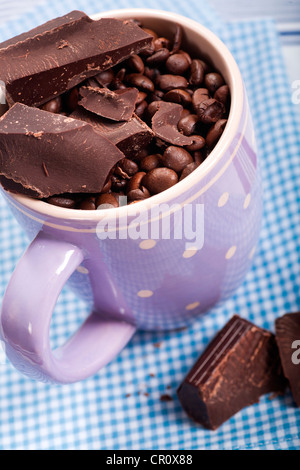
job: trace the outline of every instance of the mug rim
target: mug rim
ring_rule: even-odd
[[[223,58],[230,84],[231,102],[227,124],[222,135],[214,148],[201,165],[185,178],[166,190],[147,199],[139,201],[134,204],[103,210],[87,211],[75,209],[62,208],[34,198],[1,189],[15,201],[30,210],[52,218],[81,221],[99,221],[104,215],[107,220],[111,217],[135,216],[138,207],[140,211],[147,210],[154,205],[163,204],[184,193],[190,188],[207,176],[210,172],[220,161],[225,154],[237,131],[242,115],[244,100],[243,82],[240,71],[236,62],[228,48],[218,36],[200,23],[177,13],[162,10],[141,8],[126,8],[105,11],[90,16],[93,20],[97,20],[103,17],[128,18],[136,17],[142,19],[161,19],[174,22],[194,31],[200,38],[204,37],[210,44]]]

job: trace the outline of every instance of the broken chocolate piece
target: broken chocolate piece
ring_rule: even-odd
[[[8,46],[0,49],[0,79],[5,83],[8,103],[11,107],[16,101],[32,106],[39,106],[68,90],[72,88],[87,78],[91,77],[115,65],[140,51],[151,42],[153,38],[132,22],[109,18],[103,18],[95,22],[83,13],[73,16],[69,14],[63,23],[62,18],[49,24],[51,29],[47,30],[43,25],[38,28],[38,34],[30,35],[21,36],[21,40],[12,39]]]
[[[138,94],[138,90],[134,88],[123,89],[112,91],[106,88],[95,88],[89,86],[80,88],[80,94],[82,98],[78,104],[87,110],[99,116],[116,121],[128,121],[133,115]]]
[[[0,174],[26,188],[36,192],[42,198],[65,193],[95,193],[100,192],[112,167],[124,157],[123,153],[114,145],[99,133],[96,128],[84,122],[17,103],[0,119]]]
[[[87,111],[81,107],[79,107],[69,116],[75,119],[79,119],[89,123],[96,127],[99,132],[122,151],[126,157],[130,158],[135,156],[150,143],[154,135],[151,129],[140,119],[134,114],[132,118],[128,121],[116,122],[101,118]]]
[[[288,379],[294,399],[298,407],[300,407],[300,312],[283,315],[283,317],[276,319],[275,325],[276,329],[276,341],[279,349],[284,375]]]
[[[273,334],[235,315],[217,335],[197,361],[177,391],[179,399],[187,414],[197,422],[209,429],[215,429],[243,408],[247,406],[258,402],[260,396],[270,392],[283,392],[286,386],[286,381],[283,375],[277,345]]]
[[[192,137],[188,137],[179,132],[177,125],[181,118],[181,115],[183,108],[180,104],[159,101],[157,105],[158,109],[152,118],[152,128],[156,136],[165,141],[170,143],[174,145],[181,146],[190,145],[194,142]]]
[[[7,191],[17,194],[21,194],[32,197],[33,198],[39,198],[39,193],[30,189],[31,188],[26,188],[19,183],[17,183],[11,179],[4,177],[6,176],[0,175],[0,182],[3,188]]]

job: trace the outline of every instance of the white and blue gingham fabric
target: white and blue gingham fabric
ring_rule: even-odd
[[[176,389],[189,369],[211,339],[233,314],[237,313],[263,327],[274,330],[274,319],[284,313],[300,310],[300,145],[299,118],[292,102],[293,90],[289,88],[275,27],[271,20],[255,20],[223,24],[204,1],[155,0],[151,1],[103,0],[53,0],[0,27],[1,41],[75,8],[83,10],[90,14],[113,8],[146,7],[176,11],[197,20],[212,29],[223,38],[236,58],[245,81],[255,125],[264,183],[264,222],[254,264],[245,281],[232,298],[184,331],[164,333],[138,332],[117,359],[92,378],[76,384],[64,386],[51,386],[34,382],[20,375],[6,360],[0,350],[0,449],[159,449],[300,449],[300,410],[296,409],[290,394],[272,399],[263,396],[259,404],[244,409],[214,432],[208,431],[193,423],[184,413],[176,396]],[[27,244],[23,232],[11,215],[1,197],[0,204],[0,295],[2,296],[11,274]],[[88,307],[65,289],[59,298],[52,324],[52,344],[57,347],[72,333],[88,313]],[[173,401],[161,402],[160,396],[166,393],[172,396]]]

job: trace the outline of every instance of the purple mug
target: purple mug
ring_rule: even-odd
[[[32,241],[12,275],[3,300],[0,319],[0,337],[4,343],[7,356],[16,368],[31,378],[52,383],[72,383],[93,375],[119,353],[137,329],[152,330],[169,330],[185,326],[231,295],[241,282],[250,266],[258,239],[262,210],[262,192],[256,154],[254,132],[242,78],[236,63],[226,46],[210,31],[194,21],[173,13],[153,10],[133,9],[101,13],[95,17],[137,18],[163,36],[173,35],[175,22],[181,24],[185,34],[185,47],[210,58],[223,75],[231,90],[231,109],[227,125],[221,138],[207,159],[194,172],[174,186],[160,194],[132,205],[91,212],[61,208],[24,196],[2,191],[14,215]],[[53,308],[65,282],[87,301],[93,301],[93,311],[77,332],[61,348],[51,351],[49,332]]]

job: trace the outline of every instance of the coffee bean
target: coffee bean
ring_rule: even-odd
[[[195,111],[197,112],[197,109],[201,102],[206,100],[209,99],[209,93],[207,89],[205,88],[199,88],[193,93],[192,100],[193,106]]]
[[[77,88],[76,87],[72,89],[65,95],[64,104],[67,109],[70,113],[74,111],[76,108],[78,104],[79,98],[79,92]]]
[[[128,181],[127,186],[127,193],[134,190],[139,189],[140,189],[141,184],[143,177],[147,174],[144,172],[138,172]]]
[[[160,76],[160,72],[158,68],[151,68],[147,66],[145,66],[144,73],[145,76],[149,78],[152,82],[156,82],[156,79]]]
[[[52,196],[47,199],[47,201],[49,204],[64,208],[69,208],[71,209],[75,207],[75,201],[74,199],[63,196]]]
[[[144,63],[142,59],[137,54],[133,54],[126,62],[126,65],[134,72],[143,74],[144,72]]]
[[[112,190],[118,192],[125,189],[127,183],[126,179],[123,179],[123,178],[116,175],[112,175],[111,180],[111,182]]]
[[[139,168],[137,164],[133,161],[127,158],[122,158],[124,159],[120,160],[116,167],[115,174],[122,177],[122,178],[129,179],[135,174],[138,172]]]
[[[150,56],[155,52],[154,39],[147,47],[141,50],[139,54],[141,57],[145,57],[145,58]]]
[[[189,109],[184,108],[181,113],[181,119],[189,115],[190,114],[192,113],[188,110]]]
[[[140,187],[142,188],[132,190],[127,193],[127,197],[129,202],[137,201],[146,199],[150,197],[151,195],[149,191],[143,186]]]
[[[112,81],[114,77],[114,73],[112,69],[108,69],[108,70],[102,72],[97,75],[97,79],[101,82],[101,84],[105,87],[109,86]]]
[[[145,175],[142,180],[142,184],[145,188],[149,190],[151,194],[157,194],[175,185],[178,181],[178,177],[175,171],[171,169],[167,168],[155,168]]]
[[[183,77],[179,75],[164,74],[159,77],[158,82],[159,87],[164,91],[169,91],[173,89],[180,88],[187,88],[188,84],[187,80]]]
[[[162,157],[162,161],[164,165],[168,168],[173,170],[178,173],[182,171],[187,165],[193,162],[193,159],[189,152],[180,147],[173,146],[169,146],[165,151]]]
[[[161,101],[164,97],[164,92],[160,90],[155,89],[153,93],[148,94],[148,102],[150,103],[154,101]]]
[[[101,191],[103,193],[108,193],[110,191],[112,183],[111,178],[111,173],[108,178]]]
[[[140,169],[143,171],[148,172],[154,169],[155,168],[160,167],[162,163],[161,155],[157,154],[151,154],[153,155],[149,155],[142,159],[140,163]]]
[[[198,86],[203,82],[204,76],[204,69],[201,61],[196,59],[194,60],[193,60],[190,66],[190,80],[189,80],[191,85]]]
[[[95,210],[96,208],[95,202],[95,198],[93,197],[88,197],[82,201],[79,205],[79,209],[84,210]]]
[[[195,162],[191,162],[193,163],[188,164],[183,170],[180,177],[179,181],[181,181],[193,172],[198,166]]]
[[[195,132],[199,119],[197,115],[193,114],[189,114],[188,116],[181,118],[179,122],[178,123],[178,128],[184,135],[189,136]]]
[[[140,91],[139,90],[136,102],[136,106],[138,105],[147,98],[147,93]]]
[[[146,59],[146,63],[150,66],[154,66],[163,64],[168,58],[170,54],[170,51],[166,48],[162,48]]]
[[[148,105],[147,101],[143,100],[140,104],[136,106],[135,110],[135,114],[140,118],[142,118],[146,109],[147,109]]]
[[[206,142],[204,138],[205,137],[203,137],[199,135],[193,135],[192,137],[193,139],[193,143],[184,148],[190,152],[193,152],[199,150],[204,147]]]
[[[151,29],[143,27],[142,26],[143,31],[150,35],[154,38],[154,40],[158,38],[158,36],[156,32]]]
[[[189,107],[192,102],[192,99],[190,95],[186,90],[179,89],[176,89],[168,91],[165,95],[164,98],[165,101],[181,104],[184,107]]]
[[[189,68],[190,64],[187,57],[182,53],[177,53],[172,55],[167,59],[166,63],[166,67],[167,71],[173,74],[178,75],[184,74],[187,70]]]
[[[164,37],[158,37],[158,38],[154,40],[154,45],[155,51],[160,50],[158,49],[166,48],[170,50],[171,46],[170,40]]]
[[[147,115],[148,119],[151,119],[158,110],[160,105],[160,101],[154,101],[150,103],[147,108]]]
[[[100,208],[102,209],[108,209],[113,207],[115,208],[119,207],[119,203],[117,199],[111,194],[101,194],[101,195],[97,197],[95,202],[96,208],[99,208],[99,206],[104,206]]]
[[[58,97],[53,99],[44,104],[41,108],[42,110],[57,114],[62,110],[62,100],[60,96]]]
[[[126,83],[143,91],[148,92],[153,92],[154,90],[154,85],[152,81],[147,77],[144,75],[136,73],[133,73],[126,76]]]
[[[122,67],[124,68],[122,68],[116,73],[115,77],[121,81],[123,81],[125,77],[126,73],[126,68]]]
[[[200,121],[205,124],[209,124],[214,123],[220,119],[223,115],[225,111],[225,108],[223,104],[219,102],[214,99],[207,99],[209,100],[202,101],[197,107],[196,111]]]
[[[115,77],[112,81],[110,85],[110,88],[113,90],[124,89],[128,88],[124,84],[119,78]]]
[[[173,44],[172,53],[174,54],[178,52],[180,50],[182,41],[183,33],[182,27],[178,24],[176,24],[175,27],[175,31]]]
[[[192,61],[190,54],[183,50],[179,50],[178,53],[183,54],[186,58],[189,64],[190,66]]]
[[[206,147],[204,147],[202,151],[198,150],[194,152],[193,157],[194,155],[194,160],[197,166],[199,166],[205,159],[207,155],[206,152]]]
[[[230,95],[230,91],[228,85],[223,85],[219,87],[214,94],[213,98],[220,102],[224,104],[225,107],[228,106]]]
[[[204,79],[204,83],[206,87],[210,92],[212,94],[214,94],[217,89],[221,86],[224,85],[224,80],[222,76],[218,73],[214,73],[209,73],[205,75]]]
[[[223,132],[227,122],[227,119],[220,119],[210,128],[207,134],[206,139],[206,143],[209,148],[213,148],[217,142],[220,138]]]

